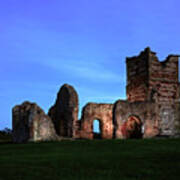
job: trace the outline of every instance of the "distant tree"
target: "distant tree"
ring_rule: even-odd
[[[7,134],[11,135],[12,133],[12,129],[6,127],[6,129],[5,127],[3,131]]]
[[[0,130],[0,142],[2,142],[11,141],[12,137],[12,130],[11,129],[6,127],[7,128],[5,128],[2,130]]]
[[[7,128],[5,128],[2,130],[0,130],[0,134],[7,135],[12,135],[12,130],[11,129],[6,127]]]

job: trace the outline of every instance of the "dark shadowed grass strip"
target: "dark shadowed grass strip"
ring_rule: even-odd
[[[75,179],[89,180],[92,179],[117,179],[132,180],[136,179],[141,180],[151,180],[155,179],[159,180],[180,179],[180,139],[148,139],[144,140],[100,140],[90,141],[86,140],[68,141],[54,142],[38,143],[16,144],[0,144],[0,178],[4,180],[15,180],[20,179],[24,180],[29,179],[52,179],[68,179],[66,180]]]

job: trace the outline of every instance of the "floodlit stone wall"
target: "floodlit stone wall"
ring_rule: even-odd
[[[179,98],[179,93],[178,70],[178,55],[170,55],[163,61],[159,61],[156,55],[156,53],[151,51],[150,48],[146,48],[145,50],[141,52],[139,56],[135,56],[127,59],[126,61],[127,65],[127,97],[129,102],[146,101],[151,101],[157,103],[159,106],[159,112],[160,116],[159,123],[160,135],[174,135],[175,113],[175,104]]]
[[[131,131],[131,127],[127,124],[129,117],[135,117],[140,120],[139,121],[140,123],[139,124],[141,127],[142,136],[145,138],[148,138],[153,137],[159,134],[158,124],[159,120],[159,111],[158,107],[155,103],[149,102],[135,102],[129,103],[131,102],[125,101],[120,100],[116,102],[113,109],[113,116],[114,132],[115,138],[121,139],[128,138],[130,134],[128,134],[128,131]],[[132,131],[133,129],[135,127],[132,127]],[[133,133],[136,134],[136,132]]]
[[[89,139],[93,139],[93,121],[95,120],[99,120],[100,124],[100,128],[101,138],[104,139],[112,139],[113,135],[113,125],[112,116],[113,104],[102,104],[92,103],[88,103],[83,109],[82,113],[81,126],[80,137],[83,138]]]
[[[73,138],[77,139],[81,138],[90,139],[94,139],[93,124],[94,120],[98,120],[100,124],[100,135],[102,139],[110,139],[115,138],[119,139],[136,138],[149,138],[157,136],[175,136],[178,132],[180,135],[180,117],[179,113],[180,105],[180,84],[178,78],[178,55],[169,55],[165,61],[159,61],[155,54],[157,53],[151,51],[150,48],[147,48],[137,56],[126,58],[127,72],[127,84],[126,89],[127,97],[127,101],[119,100],[115,104],[95,103],[88,103],[83,107],[81,119],[78,121],[78,112],[79,108],[78,95],[74,87],[67,84],[63,85],[58,92],[55,104],[50,108],[47,116],[40,107],[33,103],[27,102],[13,108],[13,138],[14,142],[40,141],[47,140],[59,140],[65,137],[70,139]]]

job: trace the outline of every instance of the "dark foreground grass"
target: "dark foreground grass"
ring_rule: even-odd
[[[0,143],[0,180],[59,180],[88,180],[92,179],[99,180],[145,180],[180,180],[180,139],[150,139],[148,140],[98,140],[90,141],[86,140],[66,141],[57,142],[35,143],[22,144]]]

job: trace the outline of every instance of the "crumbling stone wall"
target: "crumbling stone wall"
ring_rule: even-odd
[[[42,140],[58,139],[58,135],[62,137],[73,138],[83,138],[92,139],[94,138],[93,127],[93,120],[99,120],[100,124],[101,137],[104,139],[119,138],[126,138],[153,137],[157,135],[164,135],[173,136],[177,133],[180,133],[180,117],[179,113],[180,105],[180,84],[178,81],[178,55],[169,55],[165,61],[160,62],[156,56],[156,53],[151,51],[150,48],[147,48],[137,56],[126,59],[127,69],[127,84],[126,89],[127,97],[127,101],[120,100],[113,104],[105,104],[89,103],[83,108],[81,120],[78,120],[78,95],[76,91],[72,86],[65,84],[61,87],[54,105],[49,109],[48,116],[35,104],[27,102],[13,108],[13,140],[16,142],[22,142]]]
[[[81,126],[81,138],[93,139],[93,121],[97,119],[98,121],[99,119],[100,123],[101,135],[102,139],[111,139],[113,136],[113,125],[112,116],[113,104],[102,104],[92,103],[88,103],[83,109],[82,113]]]
[[[12,123],[13,131],[13,141],[17,143],[19,143],[31,141],[42,141],[53,140],[57,140],[59,139],[55,132],[54,126],[49,116],[47,116],[44,112],[39,106],[34,103],[31,103],[26,101],[20,105],[18,105],[13,108],[12,115],[13,119]]]
[[[58,93],[57,98],[55,104],[50,109],[48,114],[52,119],[55,126],[56,131],[59,136],[68,137],[76,137],[77,132],[78,128],[78,95],[75,89],[71,86],[67,84],[64,84],[60,89],[60,90]]]
[[[148,77],[149,73],[148,72],[148,64],[149,66],[148,59],[148,53],[149,49],[147,48],[146,47],[145,51],[141,52],[139,56],[135,56],[130,58],[126,58],[126,62],[127,78],[127,84],[126,88],[127,100],[130,102],[139,101],[143,101],[147,100],[148,84]]]
[[[124,122],[121,128],[121,131],[124,137],[127,138],[142,138],[143,134],[142,129],[143,131],[143,127],[142,127],[143,125],[141,121],[137,116],[133,115],[129,116],[126,122]]]
[[[159,120],[159,111],[158,107],[155,103],[149,102],[135,102],[131,103],[127,101],[124,101],[120,100],[115,103],[113,110],[113,118],[114,130],[114,134],[115,138],[116,138],[122,139],[127,138],[131,135],[127,131],[135,130],[137,130],[133,127],[129,127],[134,125],[134,122],[133,124],[129,122],[127,123],[129,117],[136,117],[139,121],[139,125],[141,125],[142,136],[145,138],[153,137],[159,134],[158,124]]]
[[[129,58],[126,59],[127,67],[127,98],[129,102],[140,101],[155,100],[159,102],[160,103],[174,103],[174,100],[178,99],[179,94],[178,87],[178,56],[176,55],[169,55],[165,61],[161,62],[160,62],[156,56],[156,53],[151,51],[150,48],[146,48],[145,50],[141,52],[139,56],[136,56]]]
[[[144,101],[151,101],[156,102],[159,106],[159,110],[160,118],[159,126],[162,135],[173,135],[174,131],[175,111],[175,102],[177,102],[179,95],[178,71],[178,55],[169,55],[165,61],[160,62],[156,56],[156,53],[151,51],[150,48],[146,48],[143,52],[141,52],[139,56],[136,56],[131,58],[127,58],[126,62],[127,64],[127,97],[129,102]]]
[[[160,63],[158,59],[155,54],[155,53],[150,52],[149,55],[149,88],[147,93],[151,98],[152,94],[153,96],[152,91],[157,92],[156,102],[160,104],[169,104],[169,103],[173,104],[178,97],[179,96],[178,87],[178,56],[174,56],[172,55],[168,56],[166,60],[161,62]]]
[[[172,55],[168,56],[166,60],[161,62],[159,62],[159,61],[155,54],[151,52],[149,58],[150,65],[149,68],[149,86],[148,93],[150,97],[153,93],[151,92],[155,92],[155,102],[159,104],[160,110],[161,121],[160,122],[161,134],[164,135],[174,135],[175,131],[174,132],[175,118],[175,113],[176,106],[175,108],[175,103],[179,97],[178,84],[178,56]]]

